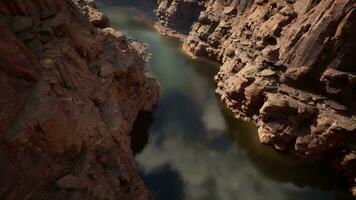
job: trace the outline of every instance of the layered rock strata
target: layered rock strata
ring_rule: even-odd
[[[222,63],[220,71],[215,78],[218,84],[217,93],[221,95],[221,100],[232,110],[236,117],[255,122],[258,126],[259,137],[261,142],[272,146],[277,150],[290,152],[304,160],[310,161],[329,160],[349,177],[349,181],[354,187],[353,192],[356,196],[356,156],[355,152],[356,136],[356,73],[354,52],[356,52],[356,2],[352,0],[330,0],[318,1],[302,0],[298,1],[286,0],[233,0],[225,1],[212,0],[206,1],[200,14],[186,38],[183,47],[185,51],[194,56],[208,58]],[[171,24],[171,19],[177,19],[180,13],[171,8],[174,4],[185,3],[181,1],[162,1],[158,9],[160,24],[175,29]],[[169,19],[160,17],[164,11]],[[167,10],[160,7],[167,8],[167,2],[171,3]]]
[[[205,9],[205,1],[201,0],[160,0],[158,7],[155,11],[155,15],[157,20],[157,27],[160,32],[167,35],[171,35],[181,37],[179,38],[184,39],[184,35],[189,33],[190,29],[193,24],[198,18],[201,11]]]
[[[158,101],[158,89],[155,80],[147,76],[149,72],[144,61],[139,55],[144,47],[137,42],[131,42],[121,33],[110,28],[100,29],[108,26],[107,18],[94,10],[95,6],[91,3],[87,4],[79,0],[74,3],[69,0],[56,1],[52,0],[1,0],[0,5],[0,136],[0,199],[136,199],[149,199],[149,194],[139,176],[130,145],[130,131],[139,112],[151,110]],[[80,11],[90,17],[90,21],[82,15]],[[81,5],[80,9],[75,5]]]

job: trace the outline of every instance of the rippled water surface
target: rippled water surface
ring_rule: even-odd
[[[112,26],[123,31],[128,35],[147,43],[152,54],[151,64],[153,73],[159,82],[161,89],[161,97],[159,106],[152,115],[142,115],[136,125],[134,139],[134,147],[138,152],[136,157],[144,182],[151,192],[153,199],[158,200],[303,200],[311,200],[346,199],[345,192],[340,190],[336,183],[333,173],[325,165],[313,166],[303,166],[263,145],[258,142],[256,129],[253,125],[234,119],[228,111],[224,109],[214,91],[216,86],[212,78],[217,72],[218,66],[213,63],[190,59],[180,52],[180,42],[175,39],[161,36],[140,17],[140,13],[132,9],[108,6],[100,6],[101,10],[110,17]]]

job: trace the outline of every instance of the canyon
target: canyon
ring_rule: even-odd
[[[151,5],[147,7],[147,1],[138,6],[146,8],[157,7],[154,11],[157,21],[157,30],[166,35],[180,38],[183,42],[183,50],[190,56],[210,59],[223,64],[215,78],[218,85],[216,92],[220,95],[221,99],[237,118],[254,122],[259,127],[258,134],[261,143],[269,145],[279,151],[286,152],[305,162],[315,162],[326,160],[348,178],[352,193],[356,196],[356,155],[355,151],[356,135],[355,95],[356,81],[354,52],[356,52],[356,3],[352,0],[299,1],[287,0],[229,0],[225,1],[213,0],[206,1],[198,0],[189,1],[181,0],[162,0],[160,1],[151,1]],[[111,1],[120,5],[125,5],[124,1]]]
[[[149,54],[147,45],[111,28],[109,18],[98,10],[94,0],[1,0],[0,5],[0,119],[0,199],[136,199],[150,199],[150,193],[141,178],[132,147],[132,132],[136,119],[143,114],[151,112],[159,102],[160,89],[148,66]],[[356,2],[352,0],[325,0],[321,1],[303,0],[144,0],[101,0],[97,3],[135,7],[156,18],[155,28],[163,35],[177,37],[183,42],[182,49],[190,57],[207,59],[221,63],[215,79],[217,85],[216,92],[224,104],[236,118],[253,122],[258,128],[259,141],[302,162],[313,163],[325,160],[345,178],[352,194],[356,197],[356,97],[356,80],[354,51],[356,53]]]
[[[147,54],[145,45],[132,39],[126,38],[123,33],[109,28],[109,20],[102,14],[96,10],[93,1],[49,0],[23,0],[17,1],[5,0],[0,2],[0,89],[1,93],[0,108],[0,131],[1,135],[0,146],[0,199],[138,199],[149,199],[149,193],[139,176],[131,146],[131,130],[137,116],[143,112],[150,112],[157,103],[159,98],[157,82],[150,76],[150,71],[144,58]]]

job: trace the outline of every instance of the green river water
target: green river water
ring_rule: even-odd
[[[152,56],[150,64],[154,75],[158,80],[161,90],[160,104],[152,115],[142,116],[136,125],[134,140],[138,151],[136,157],[140,170],[141,175],[154,200],[300,200],[325,200],[344,199],[348,198],[332,171],[325,164],[311,165],[304,165],[276,152],[269,147],[262,145],[258,142],[256,126],[236,119],[223,106],[214,91],[216,87],[213,78],[218,70],[218,65],[210,62],[191,59],[180,52],[180,40],[162,36],[146,23],[139,19],[140,13],[133,9],[102,5],[99,9],[109,16],[112,27],[116,28],[135,38],[148,44]]]

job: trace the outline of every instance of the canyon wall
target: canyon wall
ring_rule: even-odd
[[[170,29],[174,29],[182,23],[180,7],[184,4],[191,7],[185,10],[203,9],[198,16],[185,37],[183,48],[190,55],[207,58],[222,63],[219,73],[215,77],[218,85],[217,92],[230,110],[234,113],[236,117],[255,122],[259,127],[258,132],[261,143],[269,145],[280,151],[287,151],[306,161],[312,162],[327,159],[337,168],[347,175],[356,196],[356,156],[355,152],[356,140],[356,67],[356,60],[355,56],[356,48],[356,2],[352,0],[325,0],[321,1],[301,0],[230,0],[226,1],[212,0],[206,1],[197,8],[197,1],[162,0],[156,12],[158,16],[158,22]],[[184,17],[191,19],[196,17],[195,13],[189,11],[192,15]]]
[[[111,5],[127,7],[133,7],[141,9],[141,11],[149,11],[145,13],[150,15],[153,14],[152,10],[156,9],[160,0],[96,0],[96,1],[104,4]]]
[[[160,0],[158,7],[155,11],[156,17],[158,22],[159,28],[162,33],[177,32],[185,34],[189,33],[191,25],[199,18],[200,12],[204,10],[205,6],[205,0],[192,0],[188,1],[174,0]]]
[[[151,111],[158,100],[158,87],[154,79],[150,78],[146,63],[140,56],[144,55],[145,47],[137,41],[127,39],[122,33],[106,27],[110,24],[105,16],[95,10],[95,4],[91,2],[64,0],[1,0],[0,5],[0,99],[0,198],[5,200],[20,199],[49,199],[53,200],[74,199],[149,199],[149,194],[139,176],[130,145],[131,139],[130,134],[134,121],[140,112]]]

